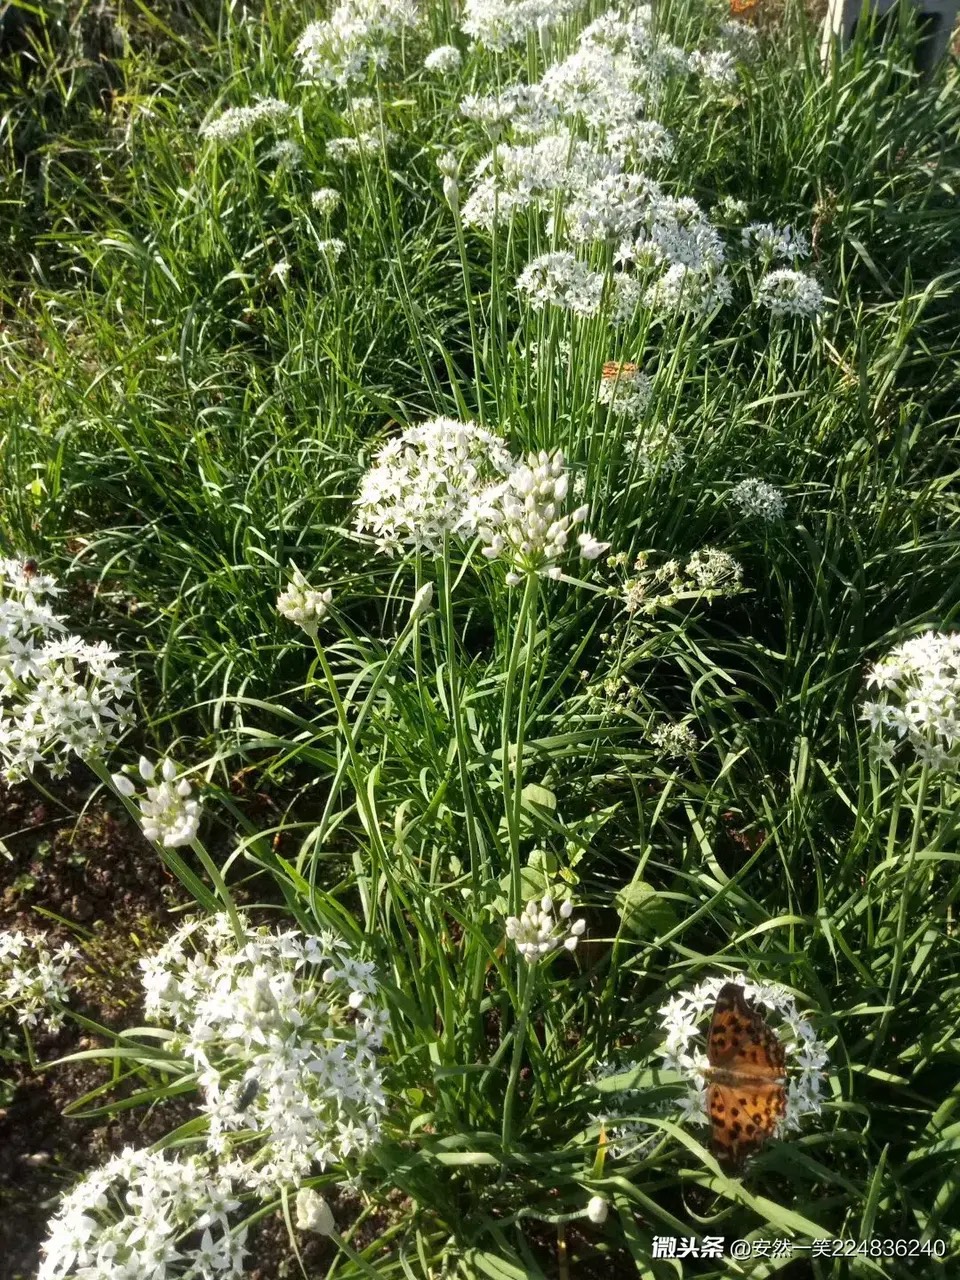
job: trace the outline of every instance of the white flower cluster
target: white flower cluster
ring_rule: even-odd
[[[627,457],[636,461],[643,475],[648,477],[680,470],[685,464],[686,456],[682,443],[675,433],[661,423],[654,422],[641,425],[624,443],[628,453]]]
[[[687,723],[677,722],[658,725],[649,735],[649,743],[668,758],[685,757],[696,753],[700,744],[695,734]]]
[[[867,685],[877,689],[879,698],[863,704],[861,715],[875,735],[873,750],[879,758],[892,761],[900,745],[908,743],[922,762],[935,770],[952,769],[957,767],[956,747],[960,739],[960,633],[940,633],[928,631],[897,646],[868,672]]]
[[[437,72],[441,74],[452,74],[460,68],[461,62],[461,55],[456,46],[448,45],[435,47],[427,56],[424,61],[425,70]]]
[[[635,419],[641,418],[648,408],[652,394],[652,384],[650,379],[642,373],[637,365],[631,362],[612,362],[605,366],[598,391],[598,403],[610,406],[611,412],[619,416]]]
[[[736,60],[733,52],[729,48],[704,51],[695,51],[689,55],[689,69],[698,74],[709,83],[728,88],[736,83]]]
[[[219,1157],[221,1168],[238,1182],[268,1196],[299,1184],[311,1171],[364,1154],[378,1139],[386,1102],[377,1058],[388,1024],[372,965],[356,958],[346,943],[335,935],[307,936],[294,931],[275,934],[243,921],[243,937],[237,938],[227,917],[221,916],[183,926],[156,955],[141,961],[147,1015],[174,1024],[178,1033],[170,1043],[194,1063],[205,1098],[209,1149]]]
[[[278,140],[270,149],[265,158],[276,162],[278,172],[285,170],[292,170],[298,168],[303,158],[303,149],[299,143],[289,138]]]
[[[138,766],[139,775],[146,785],[144,796],[139,796],[136,785],[128,775],[120,773],[112,775],[112,781],[119,794],[131,799],[137,797],[142,830],[146,838],[167,848],[181,847],[192,843],[197,836],[200,819],[200,802],[192,798],[192,786],[187,778],[179,775],[176,765],[168,758],[163,759],[160,766],[160,778],[157,782],[157,766],[141,756]]]
[[[331,264],[337,262],[346,249],[346,245],[344,241],[336,236],[331,238],[320,240],[316,246],[318,253],[327,259]]]
[[[663,40],[655,30],[650,8],[642,5],[625,16],[610,10],[582,30],[573,51],[548,67],[538,83],[505,85],[496,95],[465,97],[460,109],[468,118],[478,121],[494,139],[510,133],[477,167],[462,210],[464,224],[489,231],[524,211],[544,217],[553,251],[531,261],[519,276],[518,289],[538,309],[550,304],[584,315],[595,315],[606,299],[613,324],[629,323],[640,306],[660,317],[687,312],[706,317],[733,296],[722,235],[693,198],[669,196],[654,179],[635,170],[673,156],[674,139],[659,121],[644,117],[669,77],[694,72],[716,83],[729,84],[734,77],[734,55],[727,50],[688,54]],[[509,44],[514,37],[507,18],[517,19],[517,33],[527,30],[525,5],[485,0],[475,10],[484,17],[484,40]],[[573,248],[598,244],[614,247],[614,267],[608,280]],[[790,228],[770,228],[778,252],[799,258],[805,250],[805,239]],[[755,224],[756,233],[767,243],[766,226]],[[480,18],[467,19],[479,31]]]
[[[518,290],[527,296],[533,309],[539,310],[548,304],[563,308],[582,316],[589,316],[598,312],[603,296],[604,277],[567,251],[556,251],[534,259],[524,269],[517,282]]]
[[[784,517],[786,510],[786,503],[782,492],[774,486],[758,478],[748,478],[741,481],[730,490],[729,498],[740,510],[745,517],[755,517],[771,523]]]
[[[315,636],[321,623],[327,615],[333,596],[332,588],[327,588],[321,591],[311,587],[300,570],[295,568],[290,581],[277,600],[277,609],[281,616],[301,627],[308,635]]]
[[[541,898],[528,901],[519,917],[508,917],[505,922],[506,937],[515,943],[518,951],[527,963],[532,966],[549,954],[561,947],[572,952],[587,927],[584,919],[571,920],[574,908],[573,902],[567,899],[560,903],[555,912],[555,900],[549,892]]]
[[[36,1026],[41,1016],[51,1031],[57,1031],[64,1021],[64,1006],[69,1003],[69,987],[66,981],[66,973],[77,952],[70,943],[64,943],[53,953],[41,934],[28,935],[20,931],[0,931],[0,1002],[12,1006],[21,1025]]]
[[[755,298],[756,304],[767,307],[774,316],[799,316],[805,318],[813,318],[821,314],[824,308],[824,296],[820,285],[812,276],[795,270],[783,268],[768,272],[758,283]]]
[[[510,472],[515,462],[502,438],[475,424],[439,417],[406,429],[381,448],[363,479],[356,503],[356,527],[360,533],[370,533],[376,538],[378,550],[391,555],[404,549],[425,549],[436,554],[442,550],[444,534],[459,530],[471,501],[488,485]]]
[[[339,205],[341,200],[340,193],[332,188],[321,188],[314,190],[311,194],[311,205],[322,217],[329,217]]]
[[[69,755],[88,758],[102,755],[132,722],[132,710],[121,701],[131,693],[134,674],[117,665],[118,654],[104,643],[91,645],[65,632],[64,621],[43,601],[45,596],[55,597],[61,591],[51,577],[37,573],[33,561],[1,560],[0,565],[0,760],[7,781],[22,781],[42,761],[55,777],[65,774]]]
[[[352,163],[360,160],[362,156],[376,156],[382,153],[384,142],[388,145],[393,141],[393,135],[387,130],[383,130],[383,137],[378,130],[368,130],[359,132],[356,136],[344,136],[327,139],[326,152],[332,162],[342,164]]]
[[[538,34],[543,38],[562,20],[584,6],[587,0],[465,0],[461,26],[465,34],[491,50],[502,51],[513,45],[524,41],[528,33]]]
[[[153,1152],[127,1148],[84,1177],[63,1197],[59,1210],[49,1223],[37,1280],[174,1280],[180,1277],[224,1280],[245,1275],[245,1228],[231,1231],[229,1216],[239,1205],[230,1176],[212,1169],[206,1157],[170,1151]]]
[[[686,565],[686,571],[697,589],[710,592],[721,591],[737,585],[742,581],[743,573],[742,566],[728,553],[719,549],[707,547],[693,553]]]
[[[648,617],[664,609],[673,607],[681,601],[705,596],[709,600],[719,596],[734,596],[742,590],[743,567],[725,551],[708,547],[693,553],[685,564],[672,558],[656,568],[650,567],[647,553],[640,553],[633,566],[636,576],[626,579],[622,589],[623,608],[628,615],[640,614]]]
[[[231,143],[253,132],[261,125],[274,125],[286,121],[294,109],[288,104],[276,98],[259,98],[250,106],[230,108],[219,116],[204,123],[199,130],[200,136],[206,140],[221,143]]]
[[[333,10],[329,19],[311,23],[300,38],[295,51],[306,78],[317,83],[344,86],[365,75],[370,67],[382,68],[386,65],[389,54],[388,41],[417,24],[418,16],[415,0],[343,0]]]
[[[603,1089],[600,1094],[605,1108],[590,1117],[593,1122],[602,1125],[606,1140],[606,1150],[612,1159],[634,1158],[643,1149],[656,1143],[658,1133],[648,1122],[628,1117],[631,1111],[648,1109],[651,1104],[644,1102],[642,1090],[627,1085],[621,1089]],[[600,1060],[588,1075],[587,1082],[595,1088],[614,1077],[633,1074],[639,1070],[640,1064],[634,1061],[622,1061]]]
[[[762,258],[768,261],[777,260],[791,260],[808,257],[810,253],[810,245],[807,236],[790,226],[776,226],[771,223],[753,222],[743,228],[741,232],[742,243],[746,248],[756,247]]]
[[[556,562],[564,553],[572,529],[587,517],[589,508],[583,504],[568,514],[563,510],[570,488],[562,451],[529,453],[526,463],[517,463],[504,480],[481,493],[469,505],[463,522],[477,532],[484,543],[483,554],[488,559],[504,558],[509,566],[506,580],[509,585],[518,585],[529,573],[542,573],[551,578],[559,578],[562,570]],[[585,530],[578,535],[581,557],[590,560],[597,559],[611,544],[598,542]]]
[[[665,1039],[660,1051],[663,1069],[677,1072],[686,1078],[687,1094],[682,1107],[686,1117],[697,1123],[707,1123],[705,1073],[709,1064],[702,1043],[720,991],[727,982],[734,981],[743,987],[745,998],[762,1009],[784,1046],[788,1076],[786,1113],[779,1123],[780,1133],[798,1129],[803,1116],[821,1113],[824,1070],[828,1063],[828,1056],[811,1023],[798,1012],[795,999],[785,988],[773,983],[754,983],[739,976],[709,978],[688,991],[674,997],[658,1011]]]

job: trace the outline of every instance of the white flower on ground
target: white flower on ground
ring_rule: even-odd
[[[62,1199],[56,1215],[50,1220],[36,1280],[68,1280],[98,1277],[174,1280],[216,1276],[221,1280],[245,1276],[245,1228],[231,1229],[229,1217],[240,1205],[230,1175],[213,1167],[205,1156],[169,1150],[155,1152],[126,1148],[103,1166],[87,1174]]]
[[[425,70],[438,72],[442,74],[451,74],[459,69],[461,62],[461,53],[455,46],[449,45],[435,47],[427,56],[424,61]]]
[[[755,296],[756,303],[769,309],[773,315],[812,318],[821,314],[824,308],[824,297],[821,287],[813,277],[805,273],[783,268],[768,272],[758,284]]]
[[[528,573],[543,573],[552,578],[560,577],[561,569],[556,562],[564,553],[573,528],[587,518],[588,508],[584,504],[567,514],[564,509],[570,488],[562,451],[530,453],[526,462],[515,465],[504,481],[485,490],[469,503],[460,525],[479,535],[484,543],[483,554],[488,559],[504,558],[509,566],[507,583],[515,586]],[[592,559],[607,547],[587,534],[580,553]]]
[[[289,104],[274,98],[259,98],[250,106],[230,108],[219,116],[204,123],[199,130],[201,138],[220,143],[230,143],[254,131],[262,125],[273,125],[287,120],[294,110]]]
[[[379,450],[372,466],[364,477],[356,503],[356,529],[375,536],[378,550],[389,555],[405,549],[425,549],[437,555],[442,549],[444,534],[458,531],[470,503],[489,485],[509,473],[515,463],[503,439],[478,425],[440,417],[404,430]]]
[[[57,1031],[64,1022],[64,1006],[69,1003],[70,991],[65,974],[78,951],[69,943],[65,943],[55,951],[51,951],[43,935],[12,931],[0,931],[0,1005],[5,1004],[12,1007],[20,1024],[33,1027],[42,1019],[51,1031]]]
[[[327,1201],[315,1189],[303,1188],[298,1192],[295,1203],[296,1215],[296,1224],[298,1229],[328,1236],[335,1232],[335,1222],[333,1214]]]
[[[614,362],[605,365],[598,391],[598,403],[610,406],[613,414],[636,419],[642,417],[649,405],[652,395],[652,381],[640,371],[639,366],[632,362]]]
[[[320,624],[327,615],[333,596],[332,589],[318,590],[310,586],[301,571],[295,568],[291,579],[287,586],[277,599],[277,610],[283,617],[299,626],[308,634],[312,636],[316,635]]]
[[[572,952],[586,929],[586,922],[582,919],[571,921],[574,906],[570,900],[565,900],[557,906],[552,895],[548,893],[541,898],[528,901],[520,917],[508,917],[505,922],[506,937],[515,943],[518,951],[528,965],[534,965],[551,953],[561,948]]]
[[[141,779],[146,783],[145,794],[141,797],[134,782],[126,774],[114,774],[111,779],[118,792],[127,798],[136,799],[141,815],[141,827],[146,838],[169,848],[180,847],[190,844],[196,838],[199,828],[201,803],[192,797],[192,786],[187,778],[179,775],[176,765],[167,757],[160,763],[160,777],[158,782],[156,765],[141,756],[138,767]]]
[[[320,188],[311,193],[311,205],[321,216],[329,216],[334,212],[341,202],[340,192],[331,188]]]
[[[902,745],[909,745],[921,761],[936,770],[955,769],[958,761],[956,747],[960,740],[960,633],[939,633],[930,630],[899,645],[867,672],[867,687],[878,690],[877,699],[863,703],[860,717],[868,722],[874,737],[873,749],[880,757],[892,761]]]
[[[314,1171],[364,1155],[378,1139],[386,1102],[377,1054],[383,1042],[388,1020],[372,965],[358,958],[344,941],[331,933],[313,937],[294,931],[272,933],[242,920],[243,936],[238,938],[225,915],[184,925],[157,954],[142,961],[146,1013],[176,1028],[170,1047],[183,1053],[198,1072],[208,1122],[207,1145],[238,1182],[270,1197],[285,1187],[296,1187]]]
[[[820,1113],[823,1099],[823,1075],[828,1063],[827,1052],[809,1020],[799,1013],[794,996],[778,984],[753,982],[737,975],[711,978],[672,998],[658,1012],[665,1038],[660,1051],[662,1068],[684,1076],[687,1093],[681,1107],[683,1118],[698,1124],[707,1124],[705,1071],[708,1067],[705,1038],[718,995],[725,984],[731,981],[743,986],[745,998],[755,1003],[784,1045],[788,1078],[786,1115],[779,1121],[778,1130],[783,1133],[799,1129],[802,1117]]]
[[[745,517],[756,517],[769,522],[783,518],[786,510],[786,504],[782,492],[774,486],[758,478],[748,478],[741,481],[730,490],[729,500],[736,505]]]
[[[583,316],[594,315],[599,309],[603,297],[604,276],[590,268],[588,264],[575,258],[571,252],[559,251],[536,258],[526,266],[517,281],[517,289],[528,298],[531,306],[538,311],[546,305],[554,305]]]

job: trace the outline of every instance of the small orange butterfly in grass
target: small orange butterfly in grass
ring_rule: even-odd
[[[725,1163],[737,1169],[771,1137],[787,1108],[785,1053],[784,1045],[755,1008],[748,1004],[742,986],[729,981],[719,991],[710,1025],[707,1046],[708,1069],[704,1072],[707,1082],[707,1106],[714,1152]]]
[[[759,4],[759,0],[729,0],[729,12],[732,17],[741,17],[747,14],[752,14]]]

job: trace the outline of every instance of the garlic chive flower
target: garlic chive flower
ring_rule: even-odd
[[[877,697],[862,704],[861,717],[868,723],[873,734],[872,751],[878,758],[891,762],[904,747],[910,747],[921,762],[935,770],[956,769],[958,761],[957,745],[960,741],[960,633],[938,633],[930,630],[899,645],[872,667],[867,676],[867,688],[877,690]]]
[[[7,782],[20,782],[42,763],[54,777],[64,776],[71,755],[82,759],[101,758],[133,722],[132,710],[125,700],[132,691],[133,673],[117,664],[119,654],[104,643],[87,644],[77,636],[67,634],[63,619],[52,610],[45,597],[55,598],[61,591],[52,578],[38,572],[34,561],[1,560],[0,565],[0,765]]]
[[[317,1192],[310,1188],[303,1188],[298,1192],[295,1203],[296,1215],[296,1224],[298,1229],[326,1236],[331,1235],[336,1229],[334,1217],[327,1201]]]
[[[508,563],[507,583],[516,586],[528,573],[542,573],[551,578],[560,578],[561,569],[557,561],[565,552],[570,534],[588,515],[588,506],[581,505],[569,513],[563,512],[570,486],[562,451],[530,453],[525,463],[516,464],[503,482],[491,487],[470,504],[463,522],[478,532],[484,544],[482,554],[490,560],[502,558]],[[581,556],[593,560],[610,544],[600,544],[588,534],[581,540]]]
[[[584,0],[491,0],[465,0],[461,25],[463,31],[477,43],[493,51],[502,51],[525,40],[528,33],[536,34],[541,37],[564,18],[583,7]]]
[[[204,123],[199,130],[200,136],[206,140],[219,143],[231,143],[253,132],[262,125],[275,125],[285,121],[291,116],[293,109],[290,105],[278,99],[268,97],[258,99],[250,106],[230,108],[219,116]]]
[[[141,756],[138,767],[140,778],[146,785],[142,796],[134,782],[127,774],[120,773],[112,775],[112,781],[118,793],[129,799],[135,799],[140,811],[141,827],[146,838],[167,848],[181,847],[190,844],[197,836],[200,819],[201,802],[193,798],[193,787],[186,777],[180,775],[174,762],[167,757],[161,761],[158,778],[158,766]]]
[[[51,950],[42,934],[29,934],[19,931],[0,931],[0,1005],[6,1004],[12,1008],[20,1024],[33,1027],[42,1019],[49,1030],[55,1032],[64,1024],[64,1007],[69,1003],[70,991],[65,974],[78,951],[68,941],[55,950]]]
[[[374,536],[379,551],[390,556],[407,549],[425,550],[438,555],[442,550],[444,535],[459,531],[469,506],[487,486],[510,473],[515,462],[502,438],[473,423],[440,417],[405,429],[400,435],[389,440],[376,454],[373,465],[363,478],[356,503],[356,530]]]
[[[300,570],[295,568],[290,581],[277,600],[277,610],[283,617],[301,627],[308,635],[315,636],[321,623],[326,616],[333,597],[332,589],[318,590],[310,586]]]
[[[796,231],[789,225],[780,227],[770,223],[753,222],[744,227],[741,232],[741,242],[747,248],[755,247],[765,260],[789,260],[808,257],[810,253],[810,242],[803,233]]]
[[[415,25],[418,17],[416,5],[412,0],[343,0],[332,11],[329,19],[311,23],[302,34],[295,51],[306,78],[316,83],[344,87],[366,75],[369,69],[385,67],[389,56],[389,41]]]
[[[341,202],[340,192],[331,188],[320,188],[311,193],[311,205],[321,216],[328,217],[334,212]]]
[[[155,1152],[127,1148],[82,1178],[61,1200],[59,1209],[49,1223],[36,1280],[90,1280],[94,1277],[148,1277],[152,1280],[195,1280],[200,1276],[229,1280],[246,1275],[245,1227],[231,1228],[230,1215],[241,1206],[228,1173],[213,1166],[206,1156],[168,1149]]]
[[[680,1105],[684,1118],[696,1124],[708,1124],[705,1071],[708,1067],[705,1038],[718,995],[727,982],[734,981],[743,987],[745,998],[755,1003],[784,1045],[788,1078],[786,1113],[777,1126],[780,1133],[798,1130],[804,1116],[822,1112],[824,1074],[828,1061],[828,1055],[811,1022],[798,1011],[794,995],[775,983],[757,983],[734,975],[711,978],[672,998],[657,1011],[664,1037],[660,1053],[662,1069],[681,1074],[686,1091]]]
[[[680,722],[659,724],[649,735],[650,744],[665,757],[674,758],[689,756],[695,754],[700,744],[695,734],[688,724]]]
[[[317,248],[318,253],[332,263],[335,263],[345,251],[346,246],[343,240],[335,237],[318,241]]]
[[[583,316],[592,316],[599,310],[603,294],[604,277],[568,251],[558,251],[536,258],[525,267],[517,281],[518,292],[525,295],[535,310],[541,310],[547,305],[556,306]]]
[[[425,70],[438,72],[442,74],[452,74],[460,68],[461,62],[461,52],[453,45],[443,45],[435,48],[428,53],[424,61]]]
[[[515,943],[518,951],[528,965],[534,965],[552,952],[562,948],[572,952],[586,929],[586,922],[582,919],[571,921],[574,908],[572,901],[565,900],[557,906],[552,895],[548,893],[541,898],[528,901],[520,917],[507,917],[505,924],[506,937]]]
[[[755,296],[756,303],[768,309],[774,316],[797,316],[805,318],[813,318],[821,314],[824,308],[824,295],[818,282],[810,275],[790,269],[783,268],[767,273],[758,284]]]
[[[741,481],[732,488],[729,494],[729,500],[738,507],[743,516],[758,518],[767,522],[772,522],[782,518],[786,510],[786,504],[782,492],[772,485],[758,478],[749,478]]]
[[[238,1183],[271,1198],[285,1187],[296,1188],[312,1173],[362,1157],[378,1141],[386,1100],[378,1057],[389,1022],[373,966],[356,955],[345,941],[330,932],[313,937],[293,930],[276,934],[241,917],[242,937],[238,938],[225,914],[184,924],[156,954],[141,961],[146,1014],[175,1029],[167,1047],[182,1054],[198,1073],[207,1125],[206,1146]]]

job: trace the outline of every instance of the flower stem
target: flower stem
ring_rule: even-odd
[[[513,1115],[529,1020],[529,1015],[535,983],[536,964],[531,966],[521,960],[520,971],[521,1002],[517,1023],[514,1029],[514,1042],[511,1069],[504,1101],[502,1132],[502,1151],[504,1159],[509,1155],[512,1144]]]

